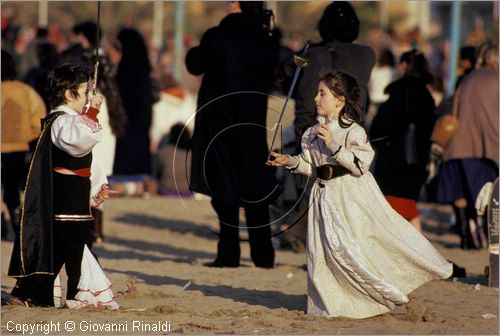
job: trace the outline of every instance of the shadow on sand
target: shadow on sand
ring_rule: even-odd
[[[186,290],[196,290],[201,292],[207,296],[215,296],[253,305],[260,305],[272,309],[284,308],[290,310],[300,310],[305,311],[307,299],[307,295],[291,295],[276,291],[260,290],[256,290],[244,288],[236,288],[225,285],[215,285],[215,286],[192,283]],[[164,276],[151,275],[134,271],[125,271],[113,269],[106,269],[106,272],[120,273],[132,277],[136,277],[141,280],[150,285],[174,285],[183,287],[191,280],[187,279],[181,279]]]

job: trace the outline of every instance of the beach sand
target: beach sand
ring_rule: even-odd
[[[26,323],[32,326],[54,324],[49,334],[79,335],[170,334],[325,334],[333,335],[352,334],[422,334],[457,335],[462,334],[491,335],[499,333],[499,289],[488,287],[484,271],[489,262],[488,249],[464,251],[458,247],[459,237],[449,232],[449,208],[420,204],[424,220],[424,234],[445,257],[467,270],[467,278],[451,279],[427,283],[410,294],[410,303],[384,315],[362,320],[342,318],[325,318],[306,315],[306,278],[304,253],[277,250],[275,269],[261,269],[254,267],[249,257],[248,243],[242,243],[242,265],[238,268],[207,268],[202,264],[215,258],[217,236],[211,231],[217,231],[217,220],[208,200],[182,199],[174,197],[153,197],[148,199],[140,198],[114,198],[105,203],[104,243],[93,247],[103,268],[113,284],[112,288],[121,309],[117,311],[91,307],[76,310],[2,305],[1,334],[8,334],[16,324]],[[7,296],[15,282],[7,273],[12,247],[12,242],[2,242],[2,298]],[[75,331],[64,330],[69,321],[74,321]],[[98,330],[114,327],[116,331]]]

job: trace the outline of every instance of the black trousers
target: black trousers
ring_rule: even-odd
[[[269,223],[269,210],[268,206],[245,208],[245,214],[248,230],[251,258],[256,267],[272,268],[274,265],[275,254],[271,239],[271,231]],[[212,207],[218,215],[220,230],[216,261],[225,266],[232,267],[239,266],[240,261],[239,214],[239,207],[225,204],[212,199]]]
[[[54,281],[64,264],[68,279],[67,280],[67,286],[66,299],[73,299],[78,292],[78,285],[81,273],[81,266],[84,248],[84,245],[90,243],[90,221],[54,221],[54,228],[53,255],[53,268],[54,274],[50,275],[40,274],[34,274],[27,277],[18,279],[16,285],[12,291],[13,296],[26,300],[38,306],[54,306],[53,295],[53,291]]]

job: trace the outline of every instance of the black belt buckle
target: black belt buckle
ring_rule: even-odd
[[[318,167],[317,170],[317,177],[323,180],[329,180],[333,178],[334,176],[334,166],[329,164],[325,165],[323,165]]]

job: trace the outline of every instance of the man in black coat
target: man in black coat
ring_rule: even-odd
[[[270,268],[274,266],[274,250],[272,246],[268,206],[274,199],[276,187],[274,171],[264,164],[267,160],[266,125],[267,99],[272,87],[275,69],[278,61],[279,37],[269,27],[263,2],[231,2],[230,6],[236,6],[237,10],[223,19],[218,26],[210,29],[203,35],[200,45],[191,49],[186,56],[186,67],[192,75],[204,75],[198,97],[198,106],[192,143],[191,190],[212,197],[212,205],[219,218],[220,230],[217,258],[206,266],[225,267],[238,267],[240,258],[239,233],[239,208],[244,207],[252,260],[257,267]]]

